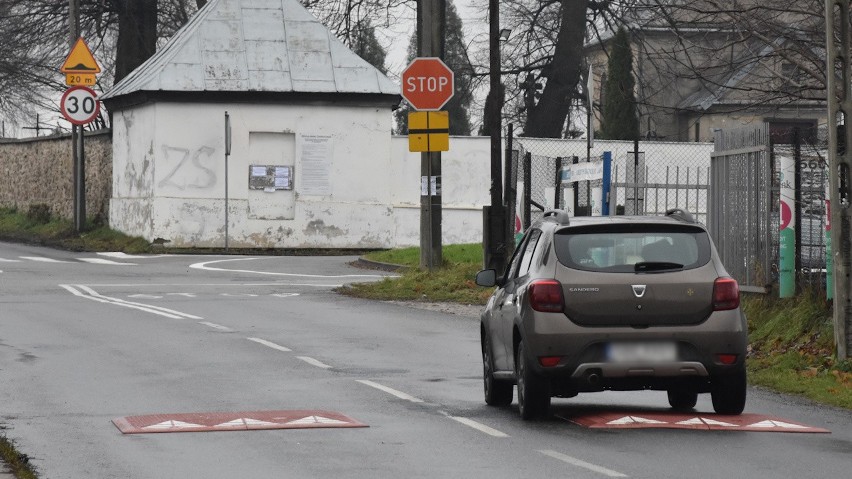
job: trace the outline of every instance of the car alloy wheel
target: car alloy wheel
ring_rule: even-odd
[[[551,399],[548,384],[544,379],[536,375],[531,369],[528,364],[528,360],[523,340],[519,344],[517,349],[516,368],[516,372],[518,387],[518,399],[519,411],[522,419],[527,420],[536,418],[545,415],[549,408]]]

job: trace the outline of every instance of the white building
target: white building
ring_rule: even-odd
[[[392,109],[400,102],[399,87],[341,43],[296,0],[212,0],[156,54],[102,97],[113,116],[113,189],[109,215],[111,228],[152,240],[163,238],[168,246],[216,247],[225,245],[226,234],[231,247],[320,248],[379,248],[417,241],[395,241],[398,226],[394,212],[395,171],[391,151]],[[230,118],[232,142],[226,164],[225,112]],[[410,186],[416,193],[418,182]]]

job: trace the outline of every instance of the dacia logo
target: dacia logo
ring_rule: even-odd
[[[646,285],[632,285],[632,289],[634,294],[637,298],[642,298],[644,295],[646,291]]]

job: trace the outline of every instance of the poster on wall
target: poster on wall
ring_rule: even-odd
[[[321,135],[299,135],[300,144],[301,182],[298,193],[305,195],[313,195],[324,196],[332,194],[331,174],[332,168],[332,149],[331,136]]]

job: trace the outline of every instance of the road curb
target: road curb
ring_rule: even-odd
[[[351,263],[352,265],[360,268],[393,272],[401,272],[410,269],[410,267],[396,264],[380,262],[367,259],[360,257]]]

